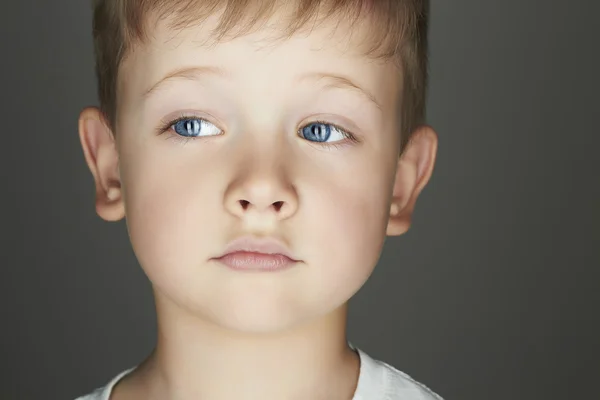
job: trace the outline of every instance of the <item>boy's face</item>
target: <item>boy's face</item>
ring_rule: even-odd
[[[279,330],[330,312],[343,305],[367,280],[378,260],[386,233],[399,234],[407,229],[414,201],[431,173],[435,151],[435,133],[426,129],[416,150],[408,148],[404,163],[398,161],[399,131],[398,111],[401,78],[391,63],[376,62],[363,56],[344,26],[332,35],[333,23],[326,23],[312,32],[274,43],[267,41],[271,32],[267,29],[212,46],[201,45],[216,22],[209,22],[180,32],[157,26],[148,42],[129,55],[120,72],[118,120],[116,143],[91,109],[82,113],[81,138],[98,187],[97,210],[105,219],[114,220],[126,216],[134,251],[153,285],[159,303],[181,307],[221,326],[243,331],[262,332]],[[291,268],[274,272],[240,272],[215,261],[232,240],[244,236],[270,237],[283,242],[298,262]],[[390,206],[398,212],[390,219]]]

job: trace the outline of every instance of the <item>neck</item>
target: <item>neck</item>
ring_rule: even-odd
[[[328,314],[287,331],[265,334],[252,334],[236,332],[217,326],[181,310],[167,300],[157,295],[158,341],[154,352],[140,369],[146,370],[140,373],[147,377],[145,386],[152,396],[147,398],[192,399],[322,399],[351,399],[355,390],[359,372],[359,357],[349,348],[346,338],[347,305]]]

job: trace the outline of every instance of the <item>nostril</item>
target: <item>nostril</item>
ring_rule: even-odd
[[[276,212],[279,212],[283,206],[283,201],[278,201],[273,203],[273,207],[275,208]]]
[[[241,204],[243,210],[247,210],[248,207],[250,203],[249,202],[249,201],[244,200],[240,200],[240,204]]]
[[[276,212],[280,212],[283,207],[285,202],[283,201],[278,201],[271,204],[273,208]],[[249,207],[250,209],[251,202],[246,200],[239,200],[239,204],[240,204],[243,211],[248,211]]]

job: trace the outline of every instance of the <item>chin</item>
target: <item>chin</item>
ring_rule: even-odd
[[[281,303],[261,304],[252,300],[248,300],[241,304],[235,304],[229,303],[225,309],[215,310],[210,313],[213,317],[213,323],[225,329],[241,333],[254,334],[274,334],[283,332],[292,329],[313,318],[310,312],[300,310],[296,307],[286,307]]]
[[[211,323],[229,331],[255,335],[276,335],[308,327],[316,323],[325,322],[330,316],[334,318],[337,311],[344,311],[340,308],[345,304],[340,298],[333,302],[334,299],[324,299],[320,301],[301,303],[271,302],[267,304],[249,300],[237,304],[229,302],[227,308],[213,309],[208,313],[203,315],[212,315]]]

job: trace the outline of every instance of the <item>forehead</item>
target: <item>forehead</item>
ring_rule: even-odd
[[[290,36],[284,36],[286,12],[275,12],[271,18],[248,32],[216,40],[213,33],[220,21],[219,15],[212,15],[202,22],[177,29],[172,27],[178,23],[172,19],[164,19],[151,26],[146,40],[136,44],[122,65],[118,84],[120,97],[133,97],[148,90],[156,82],[173,71],[200,66],[216,67],[244,83],[269,84],[273,87],[280,86],[301,74],[311,72],[347,77],[383,101],[394,98],[400,91],[401,79],[395,63],[367,56],[370,21],[349,24],[331,17],[307,26]]]

